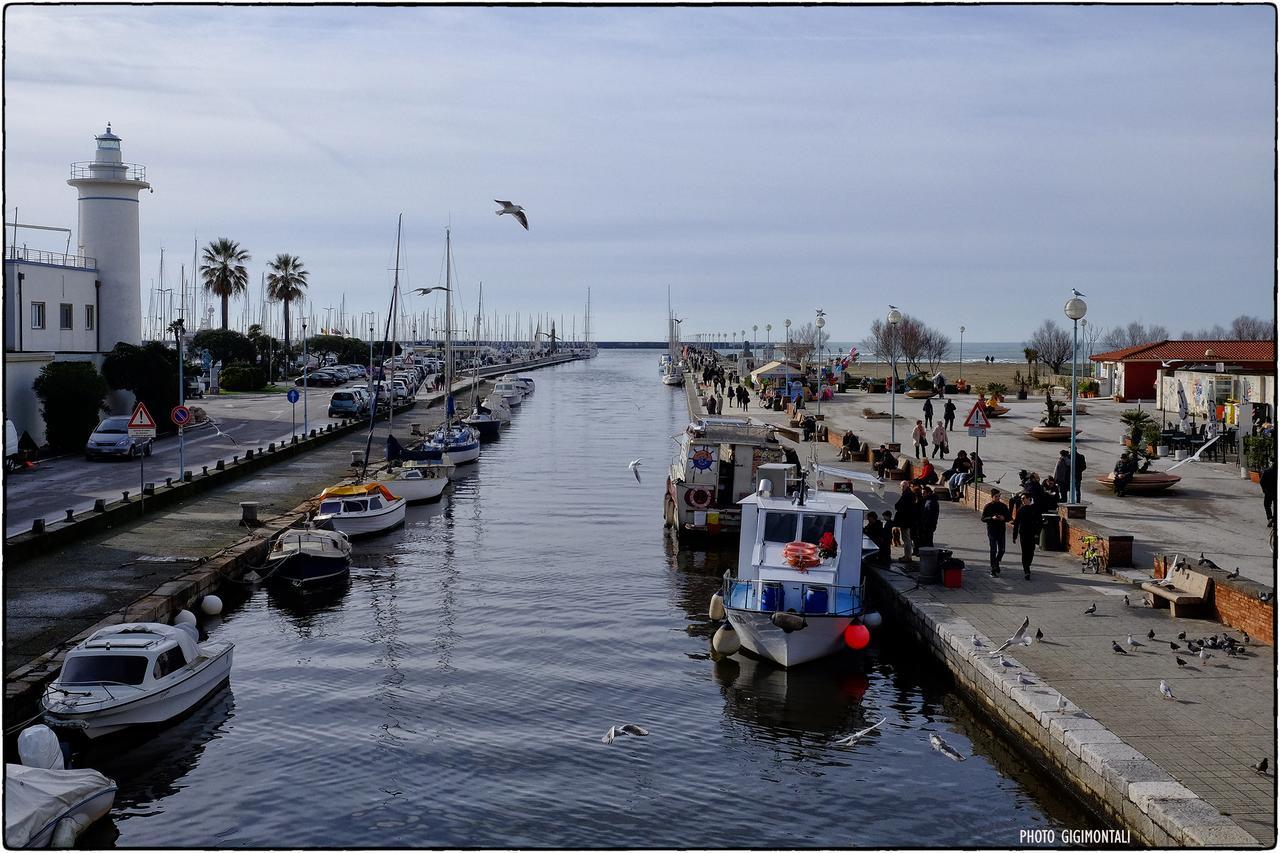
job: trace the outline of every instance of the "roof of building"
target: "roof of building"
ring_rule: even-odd
[[[1275,362],[1276,350],[1274,340],[1165,340],[1142,344],[1091,356],[1091,361],[1102,362],[1136,361],[1143,362],[1166,362],[1170,361],[1193,362],[1217,361],[1236,363]]]

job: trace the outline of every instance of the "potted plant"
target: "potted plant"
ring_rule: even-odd
[[[1149,458],[1154,458],[1159,455],[1157,449],[1161,436],[1160,427],[1153,420],[1143,426],[1141,441],[1142,449]]]
[[[1098,381],[1093,379],[1080,379],[1077,388],[1079,396],[1087,398],[1096,398],[1100,392],[1100,385]]]
[[[1026,400],[1028,397],[1028,389],[1026,380],[1023,376],[1020,371],[1015,371],[1014,383],[1018,386],[1017,399],[1020,400]]]
[[[1121,443],[1131,448],[1139,445],[1144,430],[1148,424],[1153,424],[1154,420],[1148,412],[1138,409],[1132,409],[1122,412],[1121,419],[1127,429]]]
[[[1028,435],[1041,441],[1066,441],[1071,439],[1071,426],[1063,426],[1063,415],[1062,410],[1066,403],[1052,399],[1052,391],[1046,388],[1046,413],[1041,420],[1041,425],[1028,430]]]
[[[1275,457],[1275,445],[1274,440],[1265,436],[1246,436],[1243,440],[1243,446],[1246,466],[1248,470],[1250,480],[1255,483],[1259,483],[1261,478],[1261,472],[1273,464]]]
[[[990,382],[987,386],[987,395],[989,403],[1002,403],[1009,389],[1005,384],[998,382]]]

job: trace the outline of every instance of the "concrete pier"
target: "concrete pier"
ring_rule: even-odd
[[[1105,816],[1132,832],[1134,842],[1159,846],[1219,846],[1237,848],[1272,846],[1276,838],[1276,776],[1258,774],[1249,766],[1266,756],[1275,767],[1275,646],[1253,642],[1245,656],[1230,658],[1218,651],[1205,662],[1187,653],[1178,632],[1197,639],[1224,632],[1222,624],[1205,619],[1178,619],[1144,606],[1134,576],[1083,575],[1078,558],[1068,553],[1036,550],[1032,581],[1024,581],[1015,545],[1009,550],[1001,577],[989,577],[986,532],[971,505],[942,502],[936,545],[949,548],[968,565],[960,590],[920,583],[914,571],[900,563],[867,572],[867,583],[890,619],[920,640],[950,671],[967,699],[984,708],[1016,744]],[[1015,667],[1004,667],[988,654],[1015,631],[1025,617],[1045,640],[1005,653]],[[835,437],[848,427],[865,437],[867,422],[852,423],[837,409],[823,403],[824,420]],[[746,415],[790,430],[787,413],[761,410],[755,397],[748,412],[727,408],[725,416]],[[801,459],[836,463],[837,448],[830,444],[793,444]],[[874,511],[891,508],[901,484],[890,482],[882,500],[861,489],[856,493]],[[1125,656],[1112,652],[1111,640],[1124,644],[1129,633],[1143,645]],[[704,414],[692,375],[687,382],[691,416]],[[898,439],[908,446],[915,417],[900,423]],[[1187,666],[1178,666],[1168,642],[1179,642]],[[1157,687],[1163,678],[1177,699],[1164,700]],[[870,436],[876,445],[887,440],[888,424],[877,424],[885,434]],[[1144,537],[1168,528],[1163,515]],[[869,464],[835,463],[869,473]],[[952,450],[959,450],[963,433],[956,432]],[[1066,710],[1057,711],[1060,696],[1066,699]],[[1092,603],[1097,615],[1083,613]],[[972,646],[976,634],[984,647]],[[1018,672],[1031,681],[1019,684]]]

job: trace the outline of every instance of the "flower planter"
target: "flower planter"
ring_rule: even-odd
[[[1179,476],[1160,472],[1147,472],[1134,475],[1126,490],[1126,495],[1144,495],[1164,492],[1179,482],[1181,478]],[[1114,471],[1095,478],[1096,482],[1108,488],[1114,488]]]
[[[1011,410],[1007,407],[1001,406],[996,406],[994,407],[989,407],[986,411],[987,417],[1000,417],[1006,414]]]
[[[1261,473],[1258,471],[1249,470],[1248,474],[1250,481],[1258,485],[1260,482]]]
[[[1027,430],[1027,435],[1041,441],[1069,441],[1071,437],[1071,428],[1068,426],[1063,426],[1053,427],[1041,425]],[[1081,430],[1076,430],[1077,435],[1081,434]]]
[[[907,392],[906,396],[915,399],[925,399],[934,396],[935,392],[932,390],[921,389],[919,390],[911,390]]]

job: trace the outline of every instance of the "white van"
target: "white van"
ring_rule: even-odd
[[[15,426],[11,420],[5,419],[5,450],[4,461],[6,469],[15,469],[20,467],[19,454],[19,437]]]

